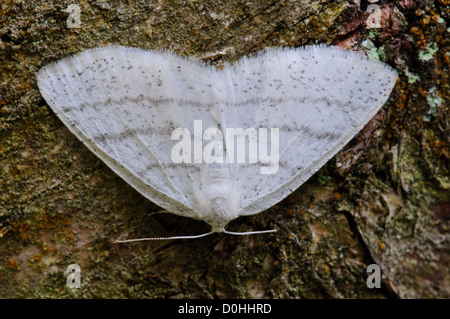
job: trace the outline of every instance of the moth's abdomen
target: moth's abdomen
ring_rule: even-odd
[[[210,224],[213,232],[222,232],[227,223],[238,217],[237,212],[237,197],[233,190],[230,172],[227,165],[210,165],[205,173],[204,187],[199,201],[202,208],[201,214],[203,220]]]

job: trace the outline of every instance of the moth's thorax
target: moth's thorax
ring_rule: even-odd
[[[230,173],[226,166],[218,166],[214,165],[209,167],[206,173],[203,191],[201,196],[202,210],[202,220],[211,225],[213,232],[222,232],[227,224],[232,220],[238,217],[237,210],[237,199],[234,195]]]

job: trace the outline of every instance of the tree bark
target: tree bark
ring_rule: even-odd
[[[450,215],[448,89],[449,77],[448,30],[444,19],[449,17],[449,1],[376,1],[377,21],[368,20],[367,1],[169,1],[130,1],[126,4],[112,0],[79,2],[81,24],[73,29],[67,8],[56,1],[7,1],[1,4],[0,53],[0,298],[118,298],[446,298],[450,297],[449,219]],[[112,244],[119,237],[146,237],[197,234],[209,230],[204,223],[170,214],[153,214],[162,209],[144,198],[117,176],[68,131],[46,104],[36,85],[36,72],[44,65],[88,48],[115,44],[150,49],[169,49],[181,55],[195,57],[208,64],[219,65],[272,46],[296,47],[319,43],[331,44],[362,51],[391,65],[399,71],[399,79],[389,101],[360,134],[318,172],[285,200],[260,214],[232,221],[228,229],[238,231],[278,228],[278,233],[235,237],[223,234],[192,240]],[[68,289],[66,270],[71,263],[81,268],[81,289]],[[369,264],[379,264],[382,273],[381,288],[367,288]]]

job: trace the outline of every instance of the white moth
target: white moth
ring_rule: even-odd
[[[94,48],[46,66],[37,75],[39,89],[46,101],[62,121],[83,143],[115,172],[144,196],[172,213],[205,221],[212,227],[211,232],[196,237],[216,232],[225,232],[225,226],[235,218],[259,213],[279,202],[301,185],[354,137],[385,103],[396,82],[397,74],[390,66],[363,58],[358,54],[344,51],[337,47],[310,46],[296,49],[279,48],[266,50],[218,70],[178,56],[167,51],[157,52],[124,47]]]

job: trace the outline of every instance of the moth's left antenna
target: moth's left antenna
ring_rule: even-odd
[[[225,234],[236,235],[251,235],[255,234],[270,233],[278,231],[276,229],[272,229],[270,230],[255,231],[243,232],[233,232],[225,230],[223,231]]]
[[[136,239],[122,240],[117,240],[113,242],[115,243],[125,243],[141,241],[145,241],[162,240],[168,240],[187,239],[194,239],[204,237],[209,235],[213,233],[214,232],[207,232],[209,233],[199,234],[201,235],[183,236],[163,237],[140,238]]]

